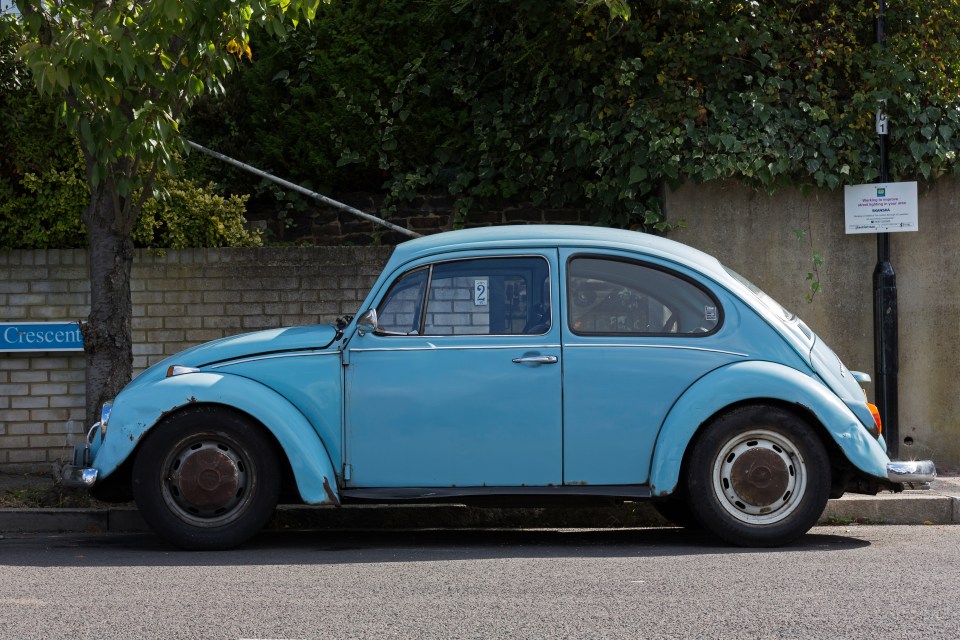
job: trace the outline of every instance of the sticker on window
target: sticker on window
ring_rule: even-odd
[[[713,306],[705,306],[705,321],[716,322],[718,318],[717,311],[717,307]]]
[[[488,302],[488,279],[476,279],[474,282],[474,306],[487,306]]]

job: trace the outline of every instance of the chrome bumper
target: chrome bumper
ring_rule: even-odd
[[[926,459],[922,461],[892,461],[887,464],[887,476],[889,481],[896,483],[928,483],[933,481],[936,477],[936,472],[934,462]]]
[[[91,444],[92,438],[100,426],[99,422],[90,427],[84,444],[75,446],[73,456],[72,464],[62,466],[60,482],[63,486],[74,488],[90,488],[95,484],[98,476],[98,469],[91,467],[92,459]]]
[[[66,487],[79,488],[91,488],[96,482],[98,471],[96,468],[84,467],[73,465],[65,465],[62,470],[61,475],[61,484]]]

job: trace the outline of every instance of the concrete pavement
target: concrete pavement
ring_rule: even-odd
[[[268,529],[394,529],[417,528],[550,528],[576,527],[593,528],[656,526],[666,524],[648,503],[630,503],[614,508],[496,509],[470,508],[460,505],[415,505],[319,507],[280,505]],[[830,500],[819,524],[960,524],[960,477],[950,476],[936,479],[929,488],[868,496],[849,494],[840,499]],[[146,527],[134,505],[103,505],[95,507],[73,508],[52,507],[38,508],[0,508],[0,534],[34,532],[104,532],[145,531]],[[49,476],[0,474],[0,498],[26,491],[41,491],[54,488]]]

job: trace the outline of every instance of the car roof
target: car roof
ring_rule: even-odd
[[[476,228],[446,232],[421,237],[398,245],[390,261],[395,264],[401,264],[440,252],[502,248],[509,249],[528,247],[558,247],[618,249],[643,253],[687,265],[721,280],[726,280],[728,276],[719,261],[710,255],[684,244],[646,233],[595,226],[565,225],[508,225]]]

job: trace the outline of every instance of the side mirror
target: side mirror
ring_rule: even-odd
[[[377,330],[378,326],[377,310],[372,308],[363,313],[357,322],[357,327],[360,337],[364,336],[367,333],[371,333]]]

